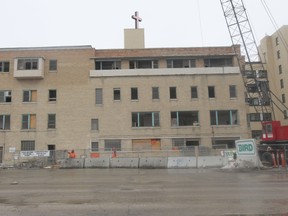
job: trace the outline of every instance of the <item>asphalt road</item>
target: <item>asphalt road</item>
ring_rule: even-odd
[[[66,170],[52,169],[30,170],[0,170],[0,215],[7,216],[69,216],[86,216],[91,215],[116,216],[164,216],[221,215],[288,215],[288,175],[286,171],[272,170],[255,170],[249,171],[210,169],[72,169]]]

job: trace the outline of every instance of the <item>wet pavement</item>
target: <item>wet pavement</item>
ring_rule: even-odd
[[[214,169],[66,169],[17,170],[12,169],[8,170],[0,170],[0,216],[44,216],[48,215],[75,216],[99,215],[104,216],[140,216],[144,215],[155,216],[222,215],[288,215],[288,173],[280,170],[250,170],[242,171]]]

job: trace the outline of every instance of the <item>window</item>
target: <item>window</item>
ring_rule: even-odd
[[[213,86],[208,86],[208,97],[211,98],[215,98],[215,87]]]
[[[35,141],[33,140],[27,140],[25,141],[21,141],[21,151],[34,151],[35,149]]]
[[[254,122],[266,121],[270,121],[272,120],[272,116],[271,113],[250,113],[248,116],[249,121]]]
[[[286,101],[285,94],[282,94],[282,103],[286,103]]]
[[[132,127],[158,127],[160,126],[159,113],[160,112],[133,112],[132,115]]]
[[[152,87],[152,99],[159,99],[159,88],[157,87]]]
[[[179,150],[183,149],[187,149],[187,147],[189,148],[193,147],[198,146],[200,145],[200,141],[199,139],[191,138],[173,138],[172,141],[172,147],[174,148],[181,149]]]
[[[18,59],[17,69],[20,70],[37,70],[38,68],[38,59]]]
[[[205,67],[222,67],[233,66],[233,64],[232,57],[228,57],[226,58],[216,58],[204,59],[204,63]]]
[[[253,130],[251,131],[252,133],[252,138],[255,139],[260,139],[262,134],[262,130]]]
[[[23,114],[22,117],[22,129],[36,129],[36,114]]]
[[[49,90],[49,96],[48,100],[49,102],[56,101],[57,97],[57,90],[53,89],[54,90]]]
[[[36,102],[37,100],[37,90],[24,90],[23,93],[23,102]]]
[[[238,114],[237,110],[214,110],[210,111],[210,121],[211,125],[237,125],[238,123]]]
[[[56,127],[56,114],[48,114],[48,129],[55,129]]]
[[[177,94],[176,87],[170,87],[169,89],[170,95],[170,99],[177,99]]]
[[[103,94],[102,88],[97,88],[95,89],[96,101],[96,105],[102,105],[103,103],[103,97],[102,92]]]
[[[282,78],[280,81],[280,87],[283,88],[284,88],[284,80]]]
[[[129,61],[129,68],[131,69],[135,69],[150,68],[158,68],[158,60],[136,60],[132,61]]]
[[[121,61],[117,60],[115,61],[95,61],[95,69],[98,70],[108,70],[121,69]]]
[[[191,99],[197,99],[198,97],[198,91],[197,86],[192,86],[191,89]]]
[[[138,100],[138,88],[131,88],[131,100]]]
[[[279,38],[277,37],[276,36],[275,41],[276,46],[279,45]]]
[[[250,106],[259,106],[260,104],[260,99],[258,98],[248,98],[248,102]]]
[[[120,88],[114,88],[113,91],[113,99],[116,100],[120,100],[121,98],[121,93]]]
[[[282,74],[282,65],[279,65],[278,68],[279,74]]]
[[[91,151],[99,151],[99,143],[94,141],[92,141],[91,144]]]
[[[91,130],[99,130],[99,124],[98,126],[99,122],[98,119],[91,119]]]
[[[50,60],[49,63],[49,70],[52,71],[56,71],[57,69],[57,60]]]
[[[111,151],[115,149],[117,151],[121,151],[121,140],[117,139],[113,139],[111,140],[105,140],[104,143],[105,147],[105,151]]]
[[[10,115],[0,115],[0,130],[10,130]]]
[[[235,85],[231,85],[230,84],[229,89],[230,98],[236,98],[237,96],[236,90],[236,86]]]
[[[2,61],[1,63],[0,61],[0,73],[3,72],[9,72],[9,68],[10,64],[7,60],[7,63],[6,61]]]
[[[279,49],[277,52],[277,59],[280,59],[281,58],[280,51]]]
[[[168,60],[167,61],[167,68],[191,68],[196,66],[195,61],[195,59],[170,59]]]
[[[0,103],[10,103],[12,100],[11,91],[9,90],[2,90],[4,91],[0,91]]]
[[[171,112],[171,126],[199,126],[199,124],[198,111],[179,111],[175,112]]]

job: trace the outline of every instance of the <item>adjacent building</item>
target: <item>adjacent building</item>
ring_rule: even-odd
[[[280,121],[284,125],[288,125],[287,112],[287,103],[288,93],[287,95],[288,89],[288,75],[287,77],[288,71],[288,26],[284,25],[274,33],[270,36],[266,36],[261,40],[259,48],[260,53],[263,62],[264,62],[268,72],[268,77],[271,91],[276,95],[279,100],[274,99],[275,104],[274,107],[275,115],[275,119]],[[280,109],[276,108],[279,107]]]

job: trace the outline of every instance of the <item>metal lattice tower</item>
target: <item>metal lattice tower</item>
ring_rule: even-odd
[[[271,94],[267,77],[268,77],[267,71],[264,68],[263,62],[261,60],[255,39],[248,18],[245,7],[244,8],[243,0],[220,0],[226,21],[226,22],[231,39],[234,46],[235,53],[237,53],[237,45],[240,46],[241,51],[241,55],[237,55],[238,62],[246,89],[247,95],[247,101],[250,106],[254,106],[256,113],[260,113],[261,121],[276,119],[273,108],[273,102],[271,99]]]

